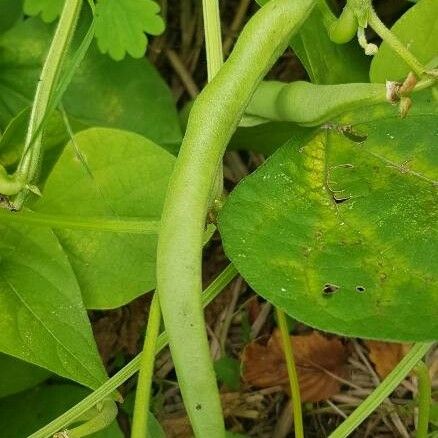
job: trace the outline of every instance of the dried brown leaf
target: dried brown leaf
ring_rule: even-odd
[[[291,340],[298,374],[302,402],[314,402],[324,400],[339,392],[342,383],[335,376],[342,378],[346,377],[346,364],[348,351],[338,337],[329,339],[314,330],[311,334],[292,336]],[[244,380],[251,385],[259,387],[268,387],[282,385],[288,392],[289,380],[282,345],[280,332],[276,330],[265,346],[253,341],[245,348],[242,358]]]
[[[390,342],[376,341],[367,340],[365,344],[369,351],[369,357],[372,363],[374,364],[376,371],[380,378],[385,378],[395,367],[409,350],[411,344],[394,343]]]

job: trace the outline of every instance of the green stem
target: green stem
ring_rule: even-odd
[[[77,22],[82,4],[82,0],[66,0],[46,59],[41,74],[34,99],[22,157],[17,169],[17,173],[24,176],[26,184],[31,184],[35,178],[37,174],[40,162],[42,139],[42,132],[33,140],[34,134],[43,121],[58,81]],[[18,194],[14,203],[17,209],[21,208],[27,195],[28,190],[26,188]]]
[[[139,369],[142,356],[140,352],[135,358],[97,389],[85,398],[63,414],[27,438],[48,438],[58,431],[62,430],[105,398],[113,394],[116,389],[136,373]],[[204,308],[229,284],[238,273],[235,267],[230,264],[222,271],[214,281],[210,284],[202,295],[202,304]],[[158,338],[156,345],[155,354],[161,352],[168,344],[167,332],[163,332]]]
[[[315,0],[271,0],[254,15],[243,30],[230,56],[212,82],[207,85],[195,101],[190,114],[187,129],[169,185],[163,211],[157,253],[157,287],[170,347],[186,409],[196,437],[222,438],[225,434],[219,395],[211,358],[200,299],[201,285],[202,237],[211,194],[218,168],[227,145],[240,120],[247,105],[258,84],[286,47],[290,39],[305,20],[315,4]]]
[[[160,327],[161,317],[160,307],[157,293],[154,294],[150,308],[143,350],[142,351],[139,374],[136,391],[131,438],[148,438],[148,417],[151,393],[151,385],[153,376],[156,345]]]
[[[87,412],[86,414],[87,420],[78,426],[72,429],[54,435],[54,438],[62,438],[66,436],[69,438],[81,438],[93,434],[102,430],[109,426],[116,418],[118,411],[116,403],[110,399],[105,399]]]
[[[368,16],[368,23],[373,29],[404,61],[418,77],[421,77],[425,71],[425,67],[421,63],[404,45],[385,25],[378,16],[370,2]]]
[[[202,0],[203,10],[204,30],[207,58],[208,81],[210,82],[220,69],[223,63],[222,41],[221,34],[221,26],[218,0]]]
[[[295,438],[304,438],[304,433],[302,412],[300,391],[298,377],[297,373],[292,349],[292,345],[285,315],[283,311],[276,307],[276,312],[279,329],[281,334],[283,347],[288,373],[291,392],[293,411],[294,426]]]
[[[416,438],[426,438],[428,435],[429,418],[431,401],[431,381],[428,368],[423,361],[419,361],[414,370],[418,380],[418,418],[416,434]]]
[[[221,32],[221,26],[219,4],[218,0],[202,0],[203,8],[204,32],[206,48],[207,64],[208,82],[211,81],[223,65],[223,56]],[[222,163],[219,163],[215,179],[215,183],[211,193],[210,206],[213,206],[215,199],[220,199],[223,192],[223,167]]]
[[[66,216],[47,214],[22,210],[19,212],[10,212],[4,209],[0,209],[0,222],[23,224],[24,225],[37,226],[63,229],[94,230],[120,233],[143,234],[158,234],[160,221],[153,218],[149,220],[145,218],[142,219],[136,218],[105,219],[98,217],[82,217]]]
[[[432,345],[431,343],[416,343],[394,369],[381,383],[360,405],[328,438],[344,438],[348,436],[388,397],[418,362],[425,355]]]

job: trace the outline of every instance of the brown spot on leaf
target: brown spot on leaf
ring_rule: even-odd
[[[314,402],[327,399],[340,391],[341,383],[332,374],[345,379],[347,371],[346,366],[348,351],[339,338],[327,338],[318,332],[314,331],[306,335],[291,336],[292,343],[297,369],[302,400],[304,402]],[[260,387],[283,386],[285,391],[289,391],[289,380],[282,345],[280,332],[276,330],[265,346],[255,342],[250,343],[244,350],[242,359],[243,369],[243,379],[251,385]]]

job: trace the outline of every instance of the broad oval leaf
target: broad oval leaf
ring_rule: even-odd
[[[317,328],[350,336],[401,341],[424,341],[438,338],[438,289],[436,273],[438,250],[436,230],[437,210],[437,155],[434,149],[438,133],[436,112],[412,115],[402,121],[396,115],[381,117],[386,111],[378,106],[369,111],[367,120],[347,129],[336,127],[322,129],[299,148],[287,143],[252,175],[248,177],[232,192],[219,217],[219,227],[227,254],[240,272],[256,292],[297,319]]]
[[[134,133],[104,128],[93,128],[77,134],[65,148],[48,179],[41,200],[33,207],[38,212],[97,221],[95,230],[87,231],[56,229],[55,233],[69,258],[78,280],[86,307],[96,309],[105,309],[119,307],[155,287],[155,257],[157,237],[156,232],[147,234],[132,234],[124,230],[120,223],[120,232],[99,231],[98,219],[121,220],[133,218],[144,221],[159,221],[168,181],[175,161],[175,157],[146,138]]]
[[[21,225],[0,225],[0,351],[7,354],[47,369],[62,376],[76,381],[91,388],[95,388],[105,381],[106,375],[99,357],[79,288],[70,265],[54,233],[49,229],[37,229]]]
[[[438,24],[438,2],[435,0],[421,0],[404,14],[394,25],[391,30],[425,66],[432,62],[429,68],[438,67]],[[372,82],[384,82],[387,80],[403,80],[411,69],[386,42],[383,42],[379,48],[378,52],[373,59],[370,70],[370,78]]]

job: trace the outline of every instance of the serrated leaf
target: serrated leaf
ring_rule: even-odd
[[[26,15],[34,16],[41,15],[42,20],[47,23],[50,23],[57,19],[61,13],[64,4],[64,0],[25,0],[24,5],[24,11]]]
[[[43,191],[43,196],[33,208],[39,212],[78,218],[99,218],[116,220],[127,218],[159,221],[169,178],[175,161],[175,157],[149,140],[134,133],[103,128],[93,128],[80,133],[67,145],[49,177]],[[101,231],[97,230],[87,231],[60,229],[54,230],[67,254],[75,272],[87,308],[112,308],[120,306],[155,287],[155,256],[157,234],[133,234]],[[76,147],[81,156],[76,153]]]
[[[438,2],[435,0],[421,0],[407,11],[394,25],[391,30],[407,47],[417,58],[421,62],[426,65],[435,58],[438,57],[438,28],[437,24],[438,20]],[[407,75],[411,69],[409,67],[386,42],[382,42],[378,52],[373,59],[370,70],[370,78],[372,82],[384,82],[387,80],[403,80]],[[436,65],[429,67],[438,67]]]
[[[99,0],[96,7],[96,22],[95,35],[97,39],[98,46],[102,53],[108,53],[113,59],[118,61],[123,59],[126,53],[135,58],[140,58],[144,56],[147,45],[147,39],[145,32],[152,35],[158,35],[164,31],[164,21],[158,14],[160,10],[159,6],[156,2],[149,0]]]
[[[80,291],[71,267],[54,233],[48,229],[37,229],[24,226],[8,224],[7,227],[0,223],[0,351],[36,365],[92,388],[99,386],[106,377],[91,331],[90,324],[82,300]]]
[[[437,156],[434,150],[437,136],[437,109],[420,111],[417,104],[416,114],[401,121],[393,108],[390,116],[385,105],[369,108],[365,122],[354,124],[352,133],[326,128],[299,148],[286,144],[252,175],[248,177],[232,192],[219,217],[219,226],[227,255],[256,292],[297,319],[317,328],[350,336],[401,341],[423,341],[438,338],[437,235],[434,226],[437,219]]]

